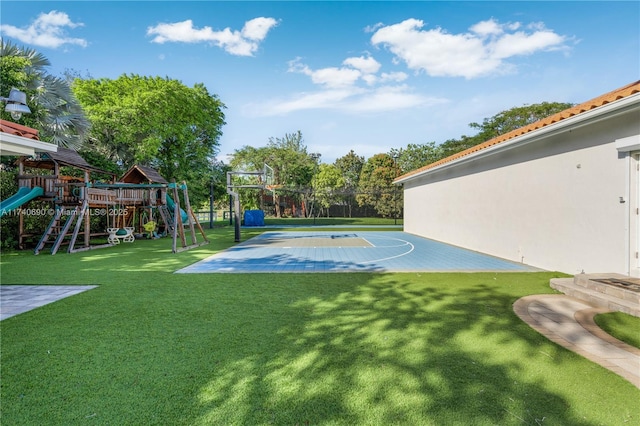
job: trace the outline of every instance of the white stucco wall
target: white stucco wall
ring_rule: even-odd
[[[636,113],[618,116],[574,129],[568,128],[560,133],[529,144],[455,166],[433,171],[404,183],[404,228],[407,232],[524,263],[547,270],[555,270],[573,274],[582,272],[608,272],[627,273],[629,258],[629,200],[621,204],[620,197],[627,197],[631,167],[635,170],[635,159],[630,161],[616,149],[614,140],[639,134]]]

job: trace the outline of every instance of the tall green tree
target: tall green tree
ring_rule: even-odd
[[[430,142],[423,144],[408,144],[406,148],[401,148],[397,149],[393,148],[390,150],[389,154],[396,162],[403,174],[419,168],[436,161],[442,157],[442,150],[440,146],[437,146],[435,142]]]
[[[229,165],[229,171],[240,172],[255,172],[264,171],[264,167],[270,154],[266,147],[255,147],[247,145],[235,150]],[[240,201],[242,209],[260,209],[265,210],[264,201],[265,190],[256,188],[244,188],[238,187],[233,190],[239,193]],[[260,175],[232,175],[231,183],[234,185],[266,185],[264,177]]]
[[[209,184],[212,178],[211,163],[218,151],[221,128],[225,123],[223,110],[225,106],[216,95],[210,94],[204,85],[198,83],[189,88],[176,79],[133,75],[123,75],[116,79],[75,79],[72,88],[91,120],[92,126],[87,148],[95,151],[115,162],[124,170],[135,164],[147,165],[156,168],[167,179],[185,180],[189,183],[190,198],[197,204],[207,199]]]
[[[364,156],[359,156],[351,149],[349,153],[337,159],[334,163],[335,165],[341,173],[343,178],[343,186],[339,188],[342,195],[342,201],[348,208],[348,217],[352,217],[352,208],[357,203],[356,198],[356,194],[359,183],[360,174],[365,162]]]
[[[26,49],[0,39],[0,95],[7,97],[12,87],[27,93],[28,105],[33,113],[23,115],[19,122],[40,131],[40,140],[51,142],[57,145],[75,149],[81,148],[90,128],[90,123],[66,79],[49,74],[47,67],[51,65],[48,59],[42,54],[32,49]],[[9,119],[9,115],[2,110],[1,115],[2,119]]]
[[[527,105],[512,108],[501,112],[489,118],[485,118],[482,123],[469,123],[470,127],[479,131],[477,137],[485,141],[527,125],[574,106],[570,103],[548,102],[543,102],[537,104]]]
[[[316,216],[321,215],[321,209],[325,209],[328,218],[329,215],[329,209],[331,205],[335,204],[339,201],[337,191],[344,186],[345,180],[340,170],[334,165],[324,164],[320,164],[317,172],[312,179],[313,195],[313,205],[317,210]]]
[[[478,130],[478,133],[472,136],[463,135],[458,139],[449,139],[440,145],[442,158],[446,157],[467,149],[496,137],[530,124],[571,107],[575,104],[570,103],[548,102],[543,102],[537,104],[527,105],[512,108],[501,112],[489,118],[485,118],[482,123],[469,123],[470,127]]]
[[[388,154],[377,154],[368,159],[362,169],[359,181],[359,192],[357,196],[357,200],[360,206],[371,206],[380,216],[388,218],[395,218],[400,216],[402,205],[402,191],[397,188],[393,183],[394,179],[401,175],[401,169],[393,158]]]
[[[273,170],[274,178],[272,183],[278,187],[274,192],[275,213],[277,217],[281,217],[282,213],[280,207],[282,195],[286,194],[290,199],[307,204],[311,196],[310,190],[312,178],[317,169],[320,154],[309,153],[303,139],[302,133],[298,131],[294,133],[288,133],[280,138],[271,137],[265,147],[257,148],[247,146],[235,151],[231,164],[234,170],[242,170],[247,166],[257,170],[262,170],[264,164],[269,165]]]

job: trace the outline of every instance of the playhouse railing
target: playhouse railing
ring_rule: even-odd
[[[153,204],[155,204],[155,198],[150,196],[150,189],[130,188],[117,188],[118,195],[117,196],[119,202],[123,204],[133,204],[131,205],[140,204],[150,204],[153,200]],[[152,200],[149,198],[153,198]]]
[[[85,188],[87,200],[90,206],[101,205],[99,206],[110,205],[114,205],[118,204],[118,200],[116,191],[105,189],[96,188],[88,187],[90,188]]]
[[[18,175],[18,187],[25,187],[30,188],[39,187],[43,188],[43,196],[47,198],[54,198],[57,202],[64,203],[74,203],[78,201],[79,192],[79,188],[83,187],[84,183],[78,178],[69,176],[43,175]]]

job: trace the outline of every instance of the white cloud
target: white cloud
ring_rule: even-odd
[[[300,73],[310,76],[313,83],[324,86],[328,88],[335,88],[347,86],[351,86],[361,77],[362,73],[356,69],[344,67],[340,68],[334,67],[329,67],[316,70],[313,70],[301,62],[300,58],[297,58],[289,62],[289,72]]]
[[[346,68],[340,68],[331,67],[327,68],[321,69],[311,72],[311,76],[313,83],[327,86],[328,87],[332,87],[351,86],[360,78],[361,72],[357,70]]]
[[[368,56],[369,57],[360,56],[362,57],[353,57],[345,59],[343,62],[344,65],[350,66],[361,71],[366,74],[373,74],[377,72],[381,68],[381,64],[372,57]]]
[[[302,63],[300,57],[289,62],[289,72],[301,73],[309,76],[314,84],[325,86],[327,88],[334,88],[347,86],[351,86],[357,83],[360,79],[369,85],[375,84],[379,79],[375,74],[379,71],[381,64],[372,57],[368,56],[346,58],[342,63],[343,67],[330,67],[313,70],[306,65]]]
[[[382,73],[380,77],[380,81],[383,82],[392,81],[396,82],[400,82],[405,80],[409,77],[406,73],[402,72],[394,72],[390,73]]]
[[[284,115],[298,111],[311,110],[330,110],[353,114],[374,113],[432,105],[444,103],[448,101],[438,98],[430,98],[413,92],[410,87],[404,85],[400,86],[384,86],[373,89],[367,89],[355,87],[336,89],[322,90],[310,93],[301,93],[294,95],[287,99],[276,99],[264,103],[248,105],[245,112],[253,116],[273,116]]]
[[[279,22],[272,18],[259,17],[246,22],[241,31],[232,30],[228,27],[220,31],[214,31],[209,25],[199,29],[194,27],[192,19],[174,23],[162,23],[147,29],[147,36],[155,36],[151,42],[162,44],[168,42],[196,43],[205,42],[211,43],[220,47],[230,54],[241,56],[252,56],[258,49],[260,44],[266,37],[270,29],[276,26]]]
[[[403,85],[401,86],[383,86],[365,95],[351,100],[341,107],[348,112],[380,112],[411,108],[432,104],[445,102],[434,98],[428,98],[412,92],[408,86]]]
[[[16,39],[24,43],[42,47],[53,48],[57,48],[66,44],[77,45],[83,47],[88,45],[87,41],[81,38],[68,37],[66,34],[66,29],[72,29],[83,26],[85,24],[72,22],[66,13],[53,10],[48,13],[42,13],[34,20],[32,24],[25,28],[19,28],[11,25],[5,24],[0,25],[0,32],[6,36]]]
[[[370,33],[374,32],[379,28],[384,26],[384,24],[380,22],[373,25],[369,25],[364,28],[364,30],[366,33]]]
[[[498,35],[504,33],[503,29],[495,20],[491,19],[486,21],[482,21],[470,27],[471,31],[481,36]]]
[[[545,28],[543,24],[537,23],[530,26],[528,31],[516,31],[522,27],[520,23],[501,24],[493,19],[480,22],[472,26],[468,33],[450,34],[440,28],[423,30],[424,21],[416,19],[408,19],[400,23],[378,28],[371,38],[373,45],[384,45],[397,57],[393,58],[403,62],[411,69],[418,71],[424,71],[431,76],[465,77],[469,79],[487,75],[504,73],[513,69],[512,65],[504,62],[505,59],[520,55],[529,55],[537,52],[563,48],[567,38]]]
[[[302,110],[317,109],[334,110],[351,113],[361,113],[387,111],[415,107],[431,103],[433,100],[412,92],[411,88],[405,85],[399,86],[393,84],[406,80],[408,76],[403,72],[379,73],[381,64],[371,56],[348,57],[342,63],[343,67],[330,67],[314,70],[297,58],[289,62],[289,72],[298,73],[309,76],[314,84],[321,86],[321,90],[309,93],[302,93],[294,95],[288,99],[271,101],[258,106],[253,105],[249,109],[258,115],[280,115]]]
[[[527,55],[535,53],[537,51],[544,50],[554,46],[561,46],[563,41],[562,37],[550,31],[539,31],[529,35],[523,32],[519,32],[512,34],[507,34],[495,42],[493,46],[493,56],[500,59],[507,58],[518,55]]]
[[[259,17],[246,22],[242,30],[242,34],[245,38],[258,41],[262,41],[266,38],[267,34],[271,28],[277,25],[277,21],[272,18]]]
[[[336,89],[326,90],[310,93],[302,93],[294,96],[289,99],[269,101],[268,103],[249,105],[248,108],[251,115],[265,116],[284,115],[295,111],[315,109],[334,109],[339,105],[349,98],[357,94],[359,90],[352,88],[346,89]]]

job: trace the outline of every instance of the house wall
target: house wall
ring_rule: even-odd
[[[629,242],[630,202],[619,200],[629,194],[629,176],[637,161],[634,156],[618,152],[615,146],[616,139],[638,135],[637,113],[622,115],[573,129],[518,147],[432,172],[405,182],[404,204],[404,228],[407,232],[545,269],[572,273],[606,272],[629,273],[629,244],[636,248],[637,241]]]

